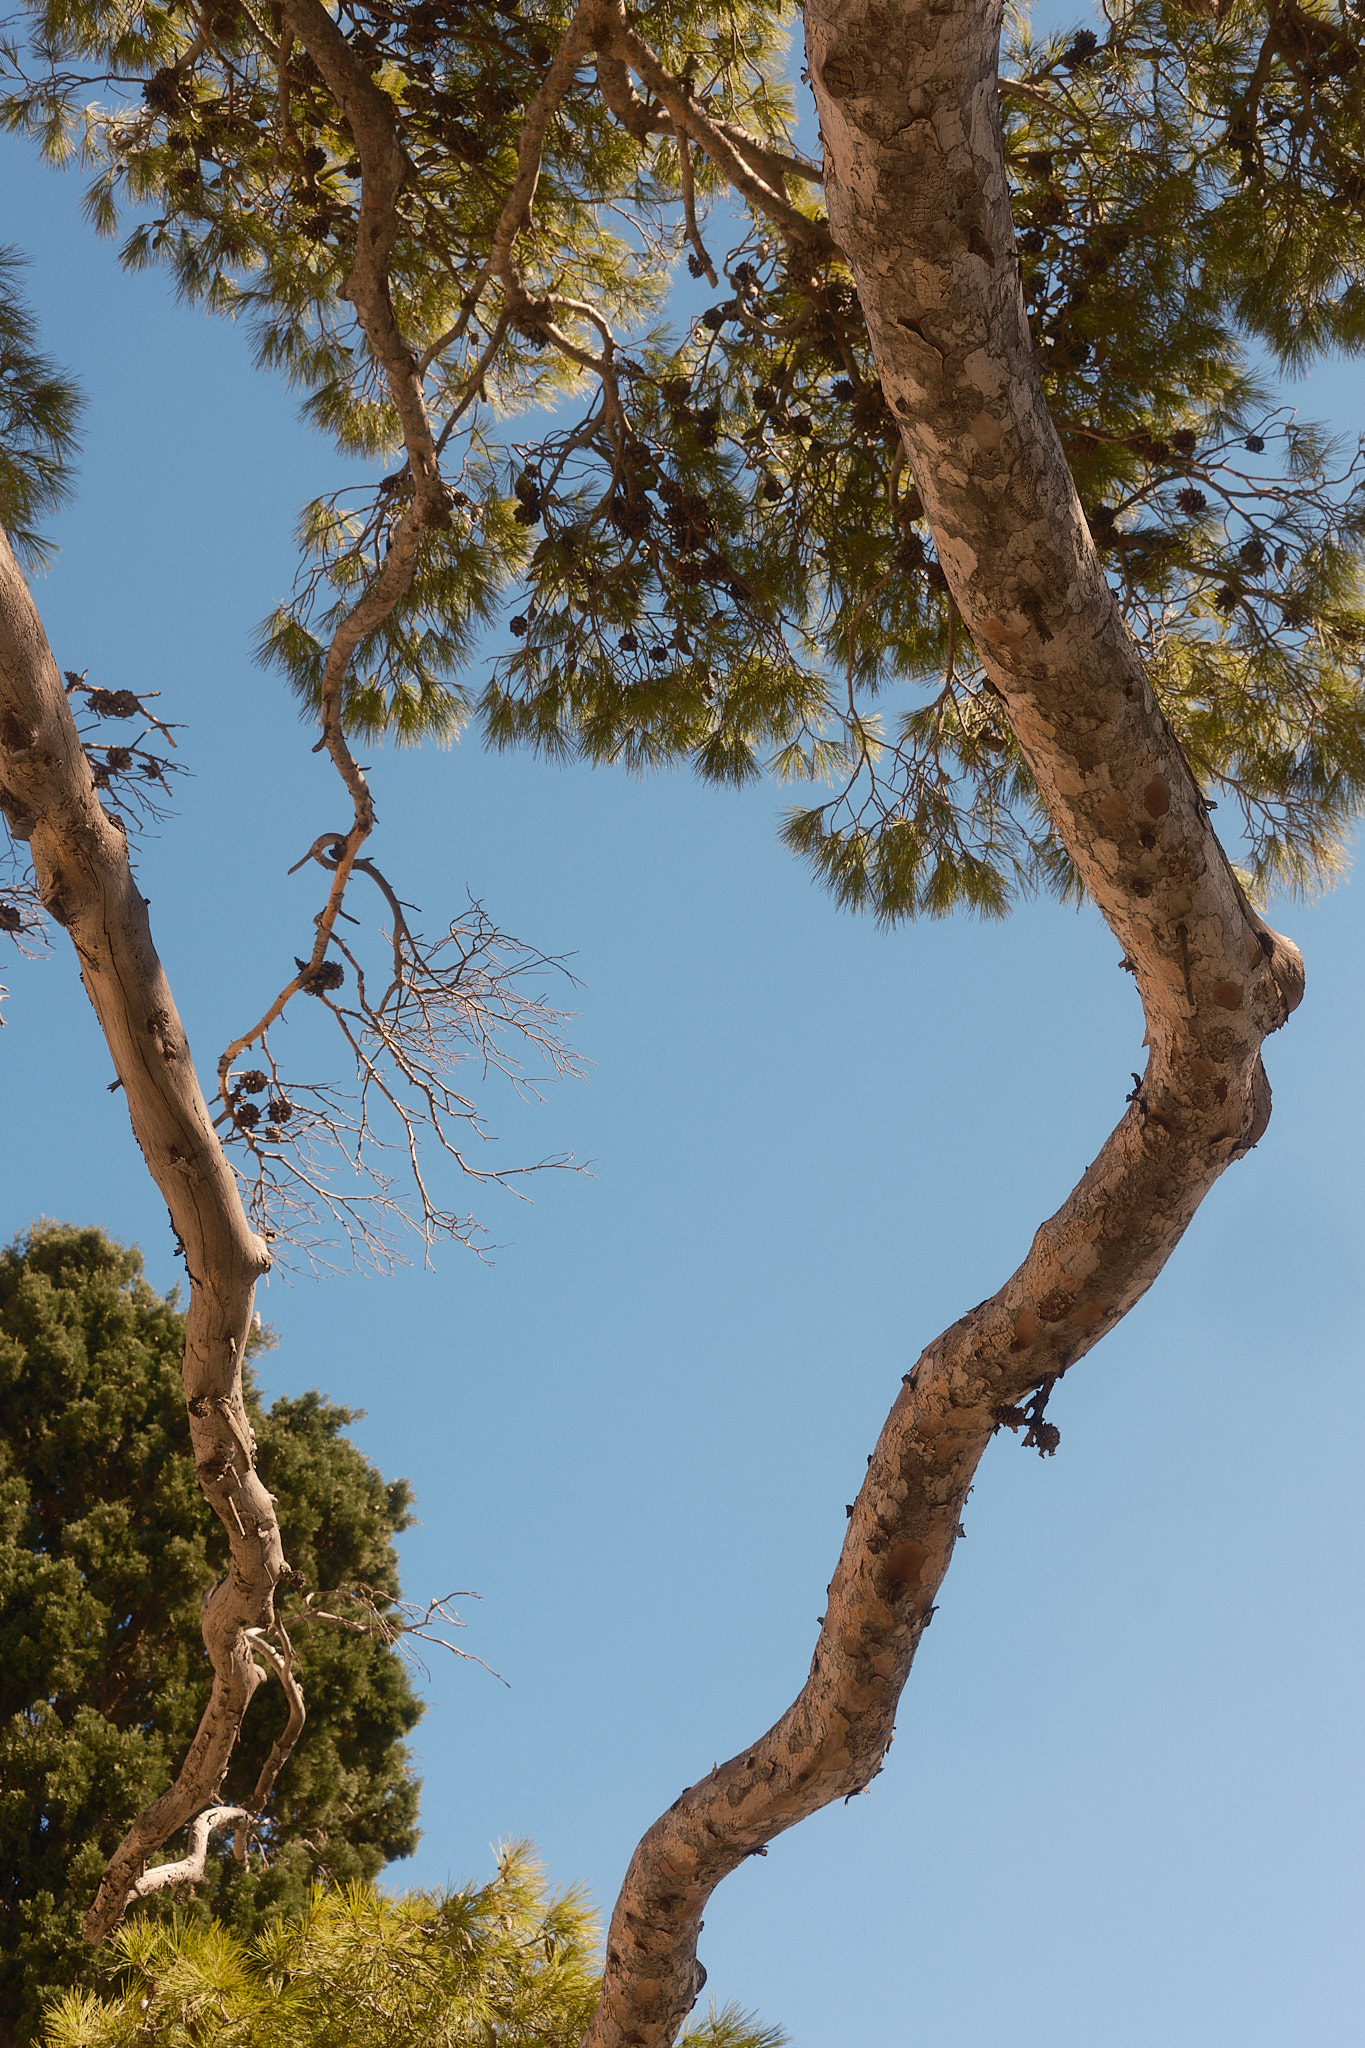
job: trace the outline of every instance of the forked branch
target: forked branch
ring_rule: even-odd
[[[448,1652],[461,1660],[476,1663],[504,1684],[508,1683],[490,1665],[452,1640],[452,1632],[467,1626],[452,1603],[457,1599],[480,1597],[468,1592],[453,1592],[423,1604],[396,1600],[361,1582],[328,1592],[305,1595],[302,1607],[293,1611],[290,1625],[297,1628],[314,1622],[371,1638],[398,1651],[426,1670],[421,1654],[413,1646],[419,1643]]]
[[[726,181],[751,204],[756,213],[771,220],[789,242],[813,255],[825,257],[836,251],[828,226],[802,213],[787,197],[782,179],[787,175],[808,176],[807,169],[796,159],[770,150],[729,123],[713,119],[693,98],[687,84],[669,71],[649,45],[628,25],[623,4],[603,9],[606,20],[599,45],[630,69],[667,110],[675,134],[686,137],[703,149]]]
[[[468,501],[445,485],[426,403],[425,376],[445,343],[471,318],[478,291],[465,307],[460,325],[419,357],[396,321],[389,269],[399,231],[398,199],[411,170],[400,137],[393,103],[318,0],[286,0],[285,24],[315,64],[355,142],[362,190],[353,257],[341,295],[350,299],[399,419],[406,462],[406,490],[391,498],[393,513],[377,522],[377,564],[332,629],[323,655],[319,691],[320,740],[346,787],[354,815],[347,830],[320,834],[307,856],[330,874],[307,957],[254,1024],[234,1038],[219,1059],[220,1125],[251,1154],[247,1185],[252,1218],[264,1229],[271,1214],[297,1237],[323,1217],[370,1255],[391,1256],[391,1223],[412,1223],[427,1245],[439,1235],[473,1243],[476,1219],[439,1206],[430,1193],[417,1142],[430,1137],[473,1179],[505,1181],[519,1169],[485,1172],[471,1165],[450,1138],[455,1122],[480,1130],[475,1105],[451,1085],[449,1071],[472,1051],[488,1066],[519,1075],[515,1056],[494,1042],[503,1027],[543,1051],[554,1074],[577,1070],[560,1032],[562,1014],[516,986],[526,972],[553,964],[503,938],[477,905],[433,945],[414,935],[395,889],[362,850],[376,825],[372,795],[345,728],[345,694],[358,652],[381,631],[413,587],[425,538],[463,515]],[[483,276],[497,276],[514,305],[525,300],[510,252],[530,216],[545,129],[589,46],[598,0],[584,0],[524,120],[518,167]],[[291,1084],[280,1076],[270,1049],[269,1031],[300,993],[319,998],[333,1013],[354,1059],[358,1092],[347,1105],[333,1088]],[[377,1003],[367,992],[365,966],[339,934],[348,888],[356,872],[376,884],[391,911],[392,976]],[[417,1206],[413,1217],[373,1158],[386,1142],[372,1120],[376,1103],[395,1129]],[[367,1187],[360,1195],[334,1190],[324,1154],[337,1149]],[[505,315],[474,373],[475,388],[507,328]],[[332,1001],[349,968],[356,992],[354,1005]],[[269,1071],[233,1069],[253,1049]],[[270,1089],[264,1116],[254,1098]]]

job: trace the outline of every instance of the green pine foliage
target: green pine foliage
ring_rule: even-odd
[[[140,1256],[94,1231],[43,1224],[0,1256],[0,2042],[32,2040],[43,1996],[88,1980],[92,1957],[78,1926],[108,1856],[137,1812],[169,1782],[208,1697],[208,1671],[199,1628],[200,1597],[227,1567],[227,1542],[196,1487],[180,1382],[184,1318],[142,1280]],[[281,1609],[291,1623],[308,1702],[308,1724],[270,1801],[245,1872],[224,1851],[190,1910],[197,1924],[213,1916],[249,1936],[271,1916],[300,1908],[318,1879],[364,1882],[415,1846],[417,1791],[402,1740],[421,1713],[400,1656],[375,1637],[304,1622],[306,1594],[363,1585],[382,1612],[399,1593],[392,1537],[410,1521],[405,1483],[387,1484],[342,1433],[355,1417],[313,1393],[263,1406],[248,1392],[264,1480],[283,1501],[286,1553],[301,1575]],[[285,1714],[274,1685],[257,1697],[224,1788],[229,1801],[248,1795]],[[154,1918],[172,1909],[164,1893],[137,1910]]]
[[[0,245],[0,520],[21,563],[40,568],[51,558],[52,546],[34,523],[57,509],[70,494],[69,473],[81,403],[73,385],[36,350],[34,321],[18,290],[18,274],[24,260],[17,251]]]
[[[490,1883],[445,1895],[388,1896],[365,1884],[317,1889],[298,1914],[276,1921],[254,1938],[196,1923],[134,1921],[117,1935],[107,1968],[122,1981],[111,1994],[72,1993],[53,2006],[43,2037],[45,2048],[174,2048],[188,2041],[234,2048],[386,2048],[418,2041],[428,2048],[577,2048],[596,2001],[600,1966],[595,1918],[578,1890],[552,1896],[526,1843],[507,1846]],[[782,2048],[786,2035],[730,2007],[687,2029],[679,2048]]]
[[[692,149],[700,227],[688,229],[680,151],[636,98],[635,132],[610,112],[587,66],[549,127],[532,225],[516,245],[524,296],[514,303],[485,265],[513,171],[520,119],[570,18],[563,0],[341,0],[336,19],[390,99],[413,172],[400,200],[392,285],[399,322],[420,358],[453,501],[450,527],[425,533],[411,591],[360,648],[346,709],[365,738],[451,738],[473,718],[491,743],[645,769],[685,761],[708,781],[815,783],[784,833],[844,903],[890,919],[967,907],[996,915],[1022,890],[1078,886],[951,600],[875,371],[853,283],[827,238],[815,179],[787,174],[788,217],[761,214]],[[1334,873],[1365,791],[1363,471],[1359,449],[1332,447],[1257,369],[1365,344],[1364,22],[1347,0],[1229,0],[1215,9],[1158,0],[1109,0],[1100,28],[1034,40],[1023,12],[1007,28],[1002,104],[1021,282],[1043,380],[1093,534],[1166,707],[1253,886],[1309,887]],[[91,216],[134,264],[166,264],[183,294],[252,324],[260,360],[299,386],[306,415],[357,461],[389,469],[304,512],[299,584],[261,629],[260,652],[313,710],[328,633],[373,572],[409,493],[392,409],[341,289],[351,257],[360,171],[352,140],[317,71],[241,7],[28,0],[29,42],[10,51],[4,119],[88,170]],[[794,151],[786,14],[741,0],[657,0],[634,24],[709,115]],[[680,324],[670,290],[685,266],[714,300]],[[472,671],[490,626],[505,606],[508,631],[481,686]],[[91,102],[92,71],[115,82]]]

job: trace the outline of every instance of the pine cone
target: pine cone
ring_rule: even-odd
[[[299,971],[301,985],[304,992],[317,996],[340,988],[344,982],[344,968],[340,962],[325,960],[314,969],[295,955],[295,964]]]
[[[96,716],[126,719],[138,716],[142,713],[142,706],[136,694],[128,690],[111,691],[102,689],[91,689],[86,694],[86,708]]]

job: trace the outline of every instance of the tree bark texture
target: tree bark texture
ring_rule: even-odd
[[[117,1923],[153,1851],[215,1800],[247,1706],[263,1675],[245,1631],[273,1625],[273,1589],[285,1567],[274,1503],[254,1469],[254,1442],[242,1395],[241,1375],[256,1281],[271,1263],[264,1243],[250,1228],[197,1081],[184,1031],[152,940],[146,902],[136,887],[122,825],[102,807],[37,610],[7,542],[0,533],[0,802],[13,837],[28,842],[45,909],[69,935],[127,1102],[133,1131],[183,1245],[191,1285],[183,1371],[192,1445],[199,1483],[228,1532],[232,1561],[229,1574],[206,1599],[202,1629],[214,1672],[210,1700],[176,1782],[138,1818],[110,1862],[84,1928],[97,1941]]]
[[[863,1789],[882,1767],[903,1685],[948,1566],[976,1465],[1003,1415],[1075,1364],[1134,1304],[1158,1276],[1210,1185],[1265,1129],[1271,1101],[1259,1048],[1301,999],[1302,958],[1251,909],[1209,824],[1208,811],[1157,703],[1097,558],[1034,365],[1016,258],[999,114],[997,0],[807,0],[807,51],[825,147],[825,185],[835,237],[853,270],[888,399],[896,415],[951,589],[1071,858],[1133,967],[1147,1022],[1148,1070],[1125,1115],[1064,1206],[1039,1229],[1026,1259],[1002,1287],[933,1342],[901,1385],[855,1504],[805,1687],[774,1727],[675,1801],[637,1848],[611,1919],[603,1990],[585,2048],[661,2048],[673,2040],[705,1977],[695,1955],[706,1899],[742,1860],[819,1807]]]

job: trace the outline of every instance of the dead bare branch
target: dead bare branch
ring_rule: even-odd
[[[536,1100],[547,1080],[577,1077],[582,1067],[564,1037],[568,1014],[545,1000],[542,980],[552,973],[573,981],[565,964],[505,936],[476,900],[433,942],[416,932],[405,904],[375,862],[361,857],[351,870],[375,884],[389,913],[384,971],[373,992],[358,942],[337,939],[321,973],[305,962],[253,1027],[230,1044],[219,1060],[219,1123],[239,1168],[250,1215],[271,1241],[320,1251],[328,1223],[350,1240],[354,1255],[387,1264],[398,1258],[401,1235],[412,1230],[426,1249],[443,1236],[475,1247],[481,1234],[474,1220],[435,1203],[420,1156],[422,1139],[432,1142],[470,1179],[512,1187],[528,1173],[572,1164],[568,1158],[551,1158],[528,1167],[480,1167],[455,1142],[456,1129],[483,1142],[487,1135],[482,1113],[453,1077],[472,1061],[484,1080],[497,1073],[521,1096]],[[336,1023],[353,1067],[355,1094],[280,1074],[271,1045],[271,1028],[299,992],[313,995]],[[340,834],[322,834],[295,867],[311,861],[334,872],[346,843]],[[382,1164],[396,1142],[408,1169],[397,1180]],[[338,994],[348,970],[353,997]],[[249,1052],[264,1064],[243,1066]]]
[[[305,1595],[302,1606],[291,1613],[291,1625],[297,1628],[316,1621],[370,1637],[409,1656],[428,1677],[428,1667],[411,1645],[419,1641],[476,1664],[506,1685],[507,1681],[485,1661],[454,1642],[446,1631],[467,1626],[451,1604],[455,1599],[481,1597],[467,1590],[448,1594],[425,1604],[395,1600],[360,1582],[329,1592]]]

